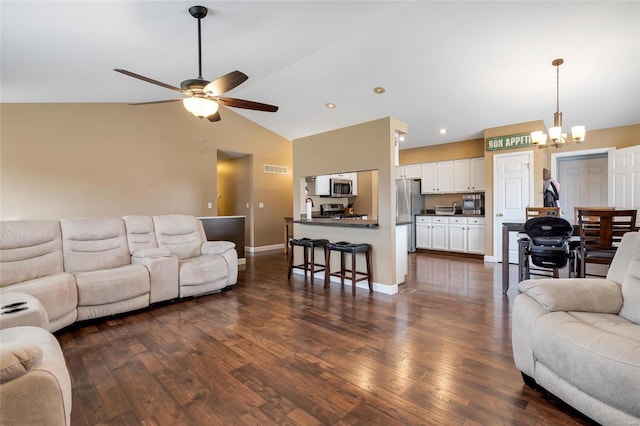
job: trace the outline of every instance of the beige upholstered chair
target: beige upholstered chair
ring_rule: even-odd
[[[22,326],[0,330],[0,423],[4,425],[70,425],[70,419],[72,400],[71,381],[60,346],[54,336],[43,328],[31,326]]]
[[[237,282],[237,254],[234,243],[226,241],[207,241],[202,222],[193,216],[184,215],[153,216],[154,229],[158,247],[169,251],[179,259],[179,293],[180,297],[190,296],[220,290]]]
[[[131,258],[128,248],[124,223],[121,218],[84,218],[64,219],[60,221],[63,240],[64,265],[65,271],[73,273],[76,279],[78,298],[78,320],[84,320],[117,314],[143,308],[149,305],[150,282],[148,268],[139,264],[131,264]]]
[[[60,223],[56,220],[25,220],[23,221],[4,221],[0,223],[0,294],[11,292],[27,293],[37,298],[45,309],[49,320],[49,330],[55,331],[74,323],[77,318],[77,290],[74,276],[63,269],[62,241]]]

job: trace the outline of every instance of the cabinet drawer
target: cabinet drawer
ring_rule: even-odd
[[[448,224],[448,218],[442,217],[432,217],[432,223]]]
[[[462,217],[450,217],[452,218],[448,218],[448,223],[451,224],[465,224],[467,223],[467,219]]]
[[[416,222],[417,224],[424,223],[429,223],[429,225],[432,221],[432,218],[428,216],[416,216]]]
[[[480,217],[478,218],[467,218],[467,224],[484,225],[485,223],[485,219],[484,217]]]

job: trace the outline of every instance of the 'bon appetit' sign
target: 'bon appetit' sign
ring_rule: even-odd
[[[508,149],[512,149],[516,148],[525,147],[533,145],[530,133],[524,133],[520,134],[509,135],[489,138],[486,141],[486,150],[488,151]]]

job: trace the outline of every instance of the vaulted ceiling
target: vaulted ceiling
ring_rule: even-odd
[[[210,80],[236,69],[249,74],[249,80],[226,95],[280,106],[278,113],[234,110],[288,140],[391,115],[408,123],[409,135],[402,148],[430,145],[482,137],[485,128],[542,119],[550,127],[556,106],[556,69],[550,64],[554,58],[565,58],[560,70],[560,106],[566,127],[583,123],[588,130],[640,123],[640,1],[612,1],[261,1],[205,2],[166,1],[4,1],[0,2],[1,44],[1,103],[43,102],[140,102],[170,99],[181,94],[115,73],[112,68],[123,68],[175,86],[198,75],[197,22],[186,10],[197,3],[209,8],[209,15],[202,21],[203,77]],[[386,93],[375,95],[373,88],[383,86]],[[130,108],[157,108],[156,104]]]

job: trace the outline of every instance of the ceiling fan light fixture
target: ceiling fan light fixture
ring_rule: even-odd
[[[214,114],[218,111],[219,106],[217,102],[204,98],[194,97],[190,97],[182,100],[184,108],[195,116],[199,118],[205,118],[210,116]]]

